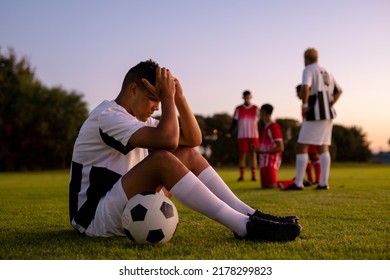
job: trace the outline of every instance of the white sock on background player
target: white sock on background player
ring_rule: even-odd
[[[302,154],[297,154],[296,157],[296,175],[294,183],[298,186],[302,186],[306,170],[307,165],[309,160],[308,154],[306,153]]]
[[[319,185],[323,186],[327,186],[329,178],[331,161],[330,153],[329,152],[325,152],[321,154],[320,155],[320,161],[321,175]]]

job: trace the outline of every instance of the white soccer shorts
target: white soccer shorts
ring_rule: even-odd
[[[88,236],[110,237],[113,236],[125,236],[125,234],[122,225],[122,214],[125,207],[128,201],[127,197],[122,187],[121,178],[115,183],[111,190],[100,200],[98,206],[96,210],[95,217],[84,233]]]
[[[330,146],[331,144],[333,124],[332,120],[307,121],[303,121],[303,122],[299,132],[298,143],[303,144],[322,145],[326,145]]]

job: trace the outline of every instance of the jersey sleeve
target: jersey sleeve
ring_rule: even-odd
[[[239,118],[239,107],[236,107],[233,115],[233,119],[238,120]]]
[[[257,123],[260,119],[260,108],[256,106],[256,121]]]
[[[116,108],[108,108],[101,113],[99,120],[99,127],[100,133],[105,135],[114,141],[120,142],[124,146],[126,146],[130,138],[136,131],[145,126],[145,123],[139,121],[133,116],[128,113],[123,111]]]
[[[272,126],[271,125],[271,129],[273,137],[273,142],[279,141],[283,141],[283,137],[281,129],[278,123],[274,122]]]
[[[151,117],[147,120],[146,125],[146,126],[155,127],[157,127],[158,123],[159,125],[159,120]]]
[[[305,67],[304,72],[303,70],[302,81],[302,85],[308,85],[306,86],[311,87],[312,83],[312,79],[313,79],[312,75],[312,71],[310,71],[309,67]]]

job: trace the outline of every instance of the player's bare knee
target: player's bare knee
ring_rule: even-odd
[[[156,150],[158,151],[154,151],[148,156],[152,157],[152,161],[156,164],[157,164],[163,168],[174,168],[172,167],[179,165],[177,164],[182,164],[178,160],[171,152],[163,150]]]
[[[202,155],[195,149],[190,147],[183,147],[179,149],[178,149],[174,152],[175,156],[181,160],[186,166],[191,165],[191,163],[199,162],[200,160],[204,159]]]

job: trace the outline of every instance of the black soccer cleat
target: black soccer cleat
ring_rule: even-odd
[[[282,223],[299,223],[299,217],[295,216],[276,216],[269,214],[264,213],[258,210],[255,210],[255,213],[253,214],[252,215],[264,220],[267,220]]]
[[[313,183],[309,181],[305,180],[303,182],[304,187],[309,187],[313,185]]]
[[[253,215],[249,217],[249,220],[246,226],[247,228],[247,235],[243,237],[239,237],[236,233],[234,237],[241,239],[255,241],[283,242],[295,240],[298,237],[302,230],[302,228],[299,224],[285,223],[279,223],[271,221],[261,219]]]
[[[302,190],[305,188],[302,186],[298,186],[295,183],[291,184],[287,187],[283,189],[280,190],[287,191],[293,191],[298,190]]]
[[[316,190],[328,190],[329,188],[329,186],[327,185],[321,186],[323,185],[317,185]]]

